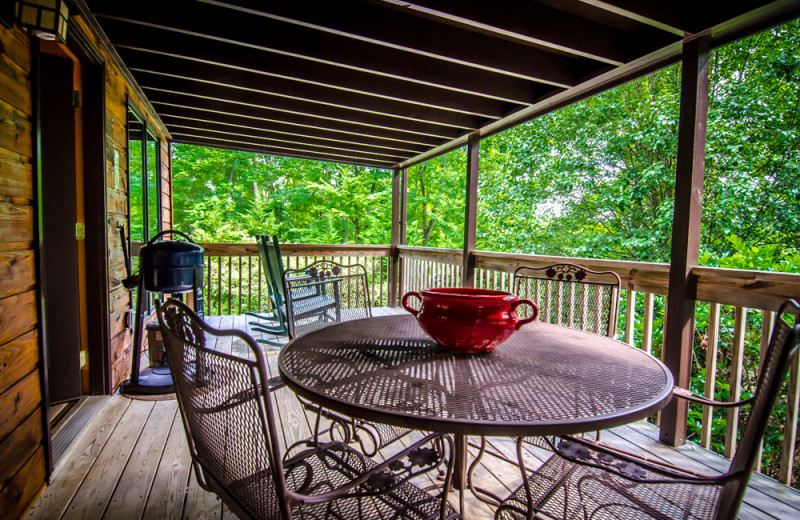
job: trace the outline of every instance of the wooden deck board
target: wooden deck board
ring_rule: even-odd
[[[108,441],[107,446],[100,453],[62,518],[70,520],[93,519],[101,518],[108,504],[141,432],[145,425],[155,403],[148,401],[132,401]],[[158,427],[154,424],[148,428]]]
[[[52,482],[29,512],[26,518],[107,518],[112,520],[145,519],[213,518],[231,520],[236,518],[216,496],[199,487],[192,469],[183,428],[175,401],[137,401],[119,395],[108,398],[104,407],[92,420],[71,451],[53,475]],[[727,459],[694,445],[686,445],[676,449],[659,443],[657,428],[646,423],[640,422],[603,432],[603,441],[643,455],[707,473],[719,472],[727,467]],[[756,473],[751,480],[738,518],[800,518],[800,492]],[[274,409],[280,423],[281,445],[288,445],[311,434],[316,415],[305,410],[291,391],[284,387],[274,392]],[[492,457],[485,457],[475,474],[481,485],[501,495],[515,489],[521,481],[516,469]],[[465,497],[467,520],[493,519],[493,510],[468,493]],[[246,316],[207,319],[212,325],[251,331]],[[491,447],[511,458],[516,458],[514,440],[506,438],[488,438]],[[548,451],[530,447],[525,453],[526,463],[535,468],[547,458]],[[234,340],[213,345],[223,351],[239,355],[246,353],[244,342]],[[277,350],[264,346],[269,376],[277,376]],[[396,451],[421,438],[422,432],[414,432],[396,444]],[[421,485],[442,484],[436,475],[426,475],[415,482]],[[375,316],[401,312],[396,309],[381,308],[373,310]],[[458,506],[458,494],[452,493],[449,501]],[[469,449],[473,456],[478,450]]]
[[[116,520],[120,518],[141,518],[166,445],[164,441],[168,436],[177,411],[177,400],[155,402],[147,422],[148,427],[143,430],[125,467],[103,517],[110,520]]]
[[[51,518],[60,518],[66,509],[85,478],[94,465],[112,433],[130,404],[132,400],[119,396],[114,396],[109,398],[104,407],[95,416],[75,443],[73,448],[56,470],[51,483],[28,512],[27,519],[36,520]]]
[[[166,440],[166,445],[162,454],[150,494],[147,498],[146,506],[142,518],[173,519],[180,519],[183,512],[191,467],[191,458],[186,446],[186,437],[180,414],[176,413]]]

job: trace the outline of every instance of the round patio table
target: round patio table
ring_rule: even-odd
[[[412,315],[397,315],[357,320],[328,326],[298,337],[284,347],[278,359],[281,377],[296,393],[324,407],[354,417],[409,428],[455,434],[457,448],[455,486],[463,490],[466,480],[466,435],[521,436],[574,434],[614,427],[652,415],[665,405],[672,395],[673,377],[665,365],[645,352],[605,336],[542,322],[527,324],[491,353],[469,354],[440,347],[424,333]]]

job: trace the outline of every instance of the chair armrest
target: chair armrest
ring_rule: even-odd
[[[444,485],[449,485],[449,478],[452,473],[452,456],[446,457],[444,445],[448,446],[449,453],[453,454],[454,446],[452,438],[449,434],[432,433],[364,473],[349,465],[345,459],[334,460],[337,447],[344,453],[357,455],[361,460],[373,461],[343,443],[337,441],[314,446],[283,461],[285,469],[312,456],[329,456],[336,467],[345,468],[351,473],[359,475],[346,484],[326,492],[315,495],[306,495],[288,490],[287,494],[291,500],[302,503],[320,503],[347,496],[371,496],[391,492],[416,476],[434,469],[443,464],[448,464],[448,482]],[[441,449],[423,447],[427,444],[433,444]],[[363,484],[369,491],[357,490]]]
[[[295,290],[300,289],[312,287],[324,285],[333,282],[338,284],[342,279],[340,278],[327,278],[323,280],[310,281],[300,284],[288,286],[291,290]],[[289,278],[287,281],[291,281]]]
[[[737,407],[750,404],[753,399],[752,397],[748,399],[734,402],[728,402],[712,400],[706,398],[682,387],[676,386],[673,389],[673,395],[680,398],[703,405],[716,407],[727,408]]]
[[[276,377],[269,378],[267,383],[270,390],[273,391],[281,388],[287,385],[280,376],[274,376]]]
[[[707,475],[686,470],[660,461],[656,461],[603,444],[578,437],[564,436],[556,446],[548,437],[546,440],[556,454],[565,459],[577,464],[596,468],[613,473],[630,481],[641,483],[683,483],[699,485],[707,485],[720,484],[730,475]],[[646,472],[656,473],[656,476],[650,475]]]

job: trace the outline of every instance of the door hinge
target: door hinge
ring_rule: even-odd
[[[79,240],[84,240],[85,238],[85,224],[81,222],[77,222],[76,225],[76,239]]]
[[[88,366],[88,351],[80,351],[80,368],[82,369]]]
[[[72,101],[73,107],[78,108],[80,107],[80,91],[74,90],[72,94]]]

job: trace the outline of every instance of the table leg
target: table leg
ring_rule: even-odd
[[[453,488],[462,491],[468,487],[467,476],[468,467],[467,460],[467,451],[468,443],[466,435],[456,434],[454,437],[455,446],[454,461]]]

